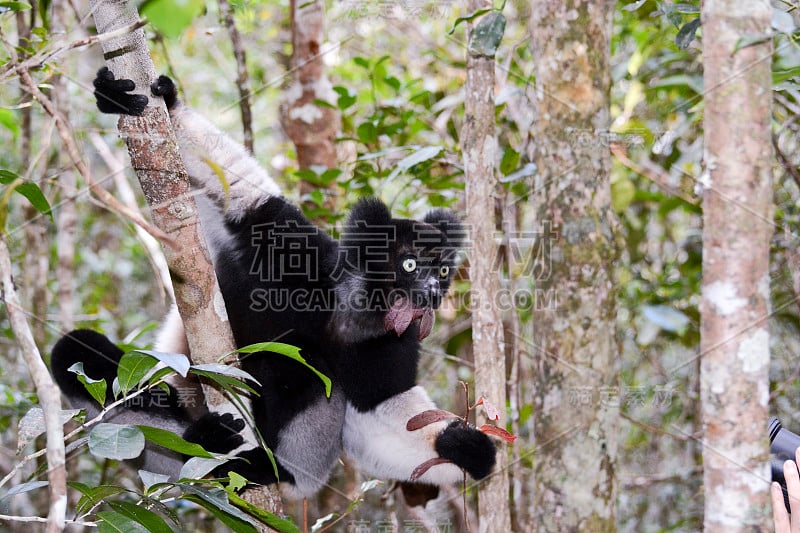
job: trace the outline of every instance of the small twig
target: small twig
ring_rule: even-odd
[[[0,81],[8,77],[9,73],[19,69],[27,70],[39,68],[46,62],[61,53],[73,49],[96,44],[134,31],[146,25],[148,21],[141,19],[125,27],[98,35],[82,38],[67,44],[43,50],[21,62],[12,61],[0,68]]]
[[[48,522],[46,518],[35,516],[17,516],[0,514],[0,520],[31,523],[41,523]],[[97,527],[98,523],[76,520],[66,519],[64,523],[75,525],[91,527]]]
[[[51,100],[40,91],[27,70],[19,62],[15,52],[0,32],[7,50],[12,58],[11,62],[22,80],[24,86],[33,97],[41,104],[44,109],[55,121],[57,130],[62,141],[67,149],[68,154],[72,163],[89,185],[91,189],[108,208],[138,225],[164,244],[177,249],[177,243],[164,232],[148,223],[137,213],[125,206],[109,193],[95,182],[91,173],[81,158],[76,144],[68,126],[61,115],[55,108]]]

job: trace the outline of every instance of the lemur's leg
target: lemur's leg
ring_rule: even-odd
[[[390,477],[397,480],[410,480],[412,474],[417,467],[434,458],[441,457],[451,462],[433,466],[416,481],[438,485],[457,483],[462,479],[461,468],[465,469],[474,479],[481,479],[490,473],[496,462],[496,447],[487,435],[458,421],[454,422],[440,421],[413,431],[407,431],[406,425],[409,419],[422,412],[436,407],[422,387],[416,386],[407,391],[392,397],[370,410],[361,412],[348,403],[345,419],[343,438],[345,453],[354,460],[359,468],[366,473],[380,477]]]

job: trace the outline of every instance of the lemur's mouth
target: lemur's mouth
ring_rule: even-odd
[[[419,324],[418,339],[421,340],[427,337],[430,333],[433,327],[434,321],[434,311],[432,307],[428,306],[421,308],[415,308],[408,298],[398,298],[387,313],[384,319],[384,324],[387,332],[395,332],[398,337],[403,334],[413,321],[420,320]]]

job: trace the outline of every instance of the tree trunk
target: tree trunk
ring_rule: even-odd
[[[165,107],[161,104],[157,107],[148,106],[141,117],[122,116],[119,121],[119,129],[127,144],[132,165],[137,173],[155,225],[169,236],[173,242],[165,246],[165,254],[172,277],[177,306],[184,324],[191,354],[195,363],[214,363],[219,356],[235,350],[235,345],[223,306],[217,304],[223,300],[198,221],[196,205]],[[138,92],[148,94],[150,83],[156,76],[142,29],[101,42],[110,68],[120,78],[133,79]],[[139,17],[125,0],[91,0],[90,4],[98,32],[103,33],[132,24]],[[275,488],[261,487],[246,494],[251,503],[280,514],[280,499]],[[206,402],[212,408],[228,401],[211,386],[204,386]]]
[[[295,75],[286,93],[286,102],[282,110],[282,124],[295,146],[300,170],[316,167],[333,168],[337,165],[335,137],[340,129],[340,116],[337,109],[315,104],[320,100],[336,105],[336,96],[326,75],[321,49],[324,38],[325,16],[324,3],[320,0],[302,1],[290,0],[292,41],[291,71]],[[301,180],[300,191],[301,198],[316,188],[307,182]],[[333,198],[329,197],[326,206],[332,208]]]
[[[616,306],[612,267],[617,253],[614,239],[616,223],[611,204],[610,185],[610,156],[607,140],[609,125],[610,54],[613,2],[605,0],[590,2],[544,0],[532,2],[531,34],[536,65],[536,96],[539,109],[536,127],[538,173],[534,185],[537,219],[542,225],[539,246],[546,263],[536,279],[536,300],[533,314],[534,364],[534,433],[536,453],[533,459],[534,524],[541,531],[615,531],[617,441],[619,398],[617,383],[618,346],[615,335]]]
[[[771,40],[736,50],[741,39],[755,35],[770,35],[771,8],[769,1],[705,0],[702,13],[705,102],[704,130],[707,174],[703,203],[703,283],[701,307],[701,393],[704,433],[704,453],[705,531],[771,531],[769,515],[768,417],[769,378],[769,335],[767,325],[770,304],[769,249],[773,229],[771,171],[773,160],[771,137]]]
[[[467,223],[471,236],[469,255],[471,291],[473,353],[475,361],[475,397],[482,396],[500,408],[501,420],[496,423],[503,427],[506,421],[506,382],[504,336],[502,314],[495,297],[500,293],[499,274],[494,268],[497,255],[495,211],[496,191],[495,165],[497,160],[497,141],[495,133],[495,58],[475,53],[471,46],[467,56],[465,92],[465,120],[460,137],[465,167]],[[511,531],[510,523],[507,457],[505,449],[501,449],[495,471],[490,477],[479,485],[478,504],[480,531]],[[485,1],[471,0],[469,4],[470,11],[486,7]],[[475,35],[470,31],[470,40]]]

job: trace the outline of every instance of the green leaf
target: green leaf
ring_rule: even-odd
[[[185,492],[180,498],[196,503],[209,511],[216,517],[226,525],[238,533],[256,533],[256,523],[252,518],[230,503],[226,492],[219,489],[212,489],[210,490],[186,484],[180,484],[181,489]]]
[[[19,421],[17,434],[18,436],[17,453],[20,454],[28,444],[32,442],[39,436],[45,433],[46,429],[43,410],[39,407],[33,407]],[[61,424],[64,424],[79,414],[82,410],[76,409],[69,410],[61,410],[59,414]]]
[[[198,444],[189,442],[172,432],[164,429],[142,425],[136,426],[142,432],[146,440],[165,448],[172,450],[185,455],[208,458],[212,458],[215,456]]]
[[[137,349],[131,351],[151,356],[152,357],[163,363],[183,377],[187,376],[191,363],[191,362],[187,356],[183,354],[169,353],[150,350],[143,350]]]
[[[495,57],[498,48],[502,40],[505,31],[506,23],[506,19],[502,13],[498,11],[493,11],[482,18],[470,33],[468,49],[468,53],[474,57],[486,57],[491,58]]]
[[[800,76],[800,67],[792,67],[792,68],[784,70],[773,71],[772,76],[772,85],[778,85],[786,81]]]
[[[253,505],[240,497],[236,494],[231,492],[229,495],[230,501],[237,506],[245,510],[250,514],[254,516],[274,530],[283,533],[300,533],[300,529],[291,521],[286,519],[281,518],[274,514]]]
[[[636,188],[634,184],[630,179],[623,177],[612,182],[611,187],[612,201],[612,205],[615,211],[619,213],[624,211],[634,200],[636,192]]]
[[[277,342],[265,342],[250,345],[240,348],[237,351],[244,354],[268,351],[288,357],[302,364],[310,370],[322,380],[325,386],[326,396],[330,397],[332,384],[330,379],[307,362],[300,354],[300,349],[294,346]]]
[[[443,146],[426,146],[417,150],[400,160],[386,179],[388,181],[393,179],[402,172],[406,172],[416,165],[423,162],[431,160],[440,154],[443,150]]]
[[[77,482],[68,482],[67,484],[72,488],[81,492],[82,496],[79,500],[76,506],[76,513],[83,514],[107,498],[121,493],[130,492],[122,487],[111,485],[101,485],[97,487],[91,487],[85,484]]]
[[[649,0],[639,0],[630,4],[624,5],[622,9],[629,12],[637,10]]]
[[[243,381],[252,381],[257,384],[261,385],[253,376],[240,368],[233,366],[220,363],[208,363],[204,364],[192,365],[190,371],[195,371],[199,370],[205,372],[233,378]],[[243,388],[251,389],[245,385]],[[241,350],[236,349],[236,352],[240,352]]]
[[[21,1],[5,0],[0,2],[0,8],[7,8],[12,11],[21,11],[30,10],[32,6],[28,3]]]
[[[107,388],[107,384],[105,379],[94,379],[88,376],[84,371],[82,362],[78,362],[70,366],[67,370],[76,374],[78,379],[93,398],[102,406],[105,404]]]
[[[648,89],[672,87],[687,87],[698,94],[702,94],[703,90],[702,77],[698,76],[693,76],[682,74],[676,74],[678,75],[667,76],[648,83]]]
[[[140,351],[125,353],[120,360],[117,373],[117,380],[118,392],[116,389],[114,395],[125,394],[139,385],[158,362],[156,358]]]
[[[344,110],[352,106],[357,101],[357,97],[355,93],[350,89],[346,87],[340,86],[336,86],[332,89],[339,95],[337,101],[337,105],[340,110]]]
[[[467,22],[471,22],[478,17],[492,10],[494,8],[481,8],[465,16],[457,18],[453,26],[447,33],[449,35],[453,34],[457,28],[461,23]]]
[[[699,17],[692,20],[681,27],[676,36],[675,41],[676,44],[679,49],[683,50],[687,49],[696,36],[696,33],[701,24],[701,19]]]
[[[189,479],[193,480],[197,479],[201,479],[210,473],[216,468],[225,463],[225,460],[215,458],[193,457],[188,460],[185,463],[182,467],[179,474],[179,479]]]
[[[0,169],[0,184],[9,186],[8,190],[4,191],[0,199],[0,229],[4,228],[8,211],[7,206],[11,193],[15,192],[23,196],[41,213],[47,215],[52,221],[53,219],[50,205],[38,185],[30,182],[26,182],[19,175],[12,171],[5,169]]]
[[[531,162],[525,164],[522,168],[518,170],[500,178],[499,181],[502,183],[510,183],[535,174],[538,168],[536,164]]]
[[[373,143],[377,138],[377,129],[375,125],[371,122],[363,122],[356,128],[356,133],[360,141],[366,144]]]
[[[170,476],[165,474],[156,473],[144,470],[138,470],[139,476],[147,493],[149,493],[151,489],[157,486],[169,485]]]
[[[246,486],[248,480],[239,474],[232,471],[228,473],[229,477],[229,482],[227,486],[228,491],[238,491],[242,489]]]
[[[205,2],[201,0],[148,0],[140,7],[140,13],[148,18],[155,28],[166,37],[172,39],[179,37],[195,18],[201,15],[205,7]]]
[[[32,491],[49,485],[48,481],[38,480],[40,481],[32,481],[13,486],[0,498],[0,502],[4,507],[8,505],[8,501],[12,496]]]
[[[91,453],[98,457],[121,460],[126,459],[132,459],[138,457],[144,449],[145,443],[145,438],[143,434],[137,427],[106,423],[99,423],[91,432],[89,438],[89,448]]]
[[[51,207],[48,201],[37,184],[29,182],[19,184],[16,188],[15,191],[25,197],[39,213],[46,215],[53,221],[53,217]]]
[[[19,135],[19,124],[17,121],[17,116],[12,110],[0,108],[0,126],[4,127],[11,132],[15,140]]]
[[[520,154],[511,148],[507,148],[504,152],[500,165],[500,170],[503,175],[507,175],[513,171],[517,169],[520,159]]]
[[[243,380],[251,380],[256,383],[258,383],[250,374],[238,368],[218,363],[209,363],[202,365],[192,365],[189,372],[197,376],[201,376],[211,380],[221,387],[227,392],[235,395],[242,391],[258,395],[258,392]]]
[[[131,518],[127,516],[114,511],[102,511],[97,514],[98,519],[97,528],[100,533],[148,533],[148,529],[144,526]]]
[[[167,524],[159,515],[141,506],[129,502],[121,501],[112,501],[107,504],[119,514],[127,517],[145,527],[148,532],[155,533],[172,533],[172,529]]]
[[[665,305],[642,305],[642,312],[645,318],[662,329],[671,332],[682,333],[692,320],[688,316],[679,310]]]

